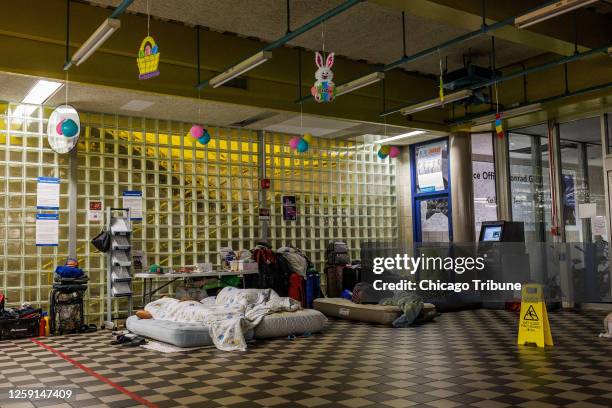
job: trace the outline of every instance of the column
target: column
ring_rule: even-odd
[[[464,243],[475,242],[473,184],[471,142],[470,134],[466,132],[458,132],[450,135],[449,142],[451,194],[452,215],[453,242]]]

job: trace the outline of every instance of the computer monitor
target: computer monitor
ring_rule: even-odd
[[[524,231],[524,226],[523,222],[499,221],[482,221],[479,242],[525,242]]]
[[[482,241],[487,242],[496,242],[501,241],[502,229],[502,225],[490,225],[488,226],[484,226],[483,230],[483,234]]]

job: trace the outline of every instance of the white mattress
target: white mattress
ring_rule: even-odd
[[[304,309],[293,312],[281,312],[270,314],[264,317],[258,326],[254,329],[254,338],[264,338],[285,337],[291,335],[300,335],[306,333],[313,333],[321,331],[327,323],[328,320],[323,313],[313,309]]]

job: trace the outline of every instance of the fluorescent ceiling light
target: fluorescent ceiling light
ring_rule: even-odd
[[[470,97],[473,93],[471,89],[467,89],[452,93],[444,96],[444,102],[439,97],[400,109],[400,113],[403,115],[407,115],[426,110],[432,108],[442,106],[443,104],[456,102]]]
[[[426,133],[426,131],[420,130],[416,130],[410,132],[398,135],[380,140],[377,141],[377,143],[382,144],[388,143],[394,141],[416,136],[421,135]]]
[[[20,105],[18,105],[12,113],[12,124],[20,125],[23,117],[28,117],[35,111],[37,107],[36,105],[41,105],[57,92],[63,85],[62,83],[53,81],[42,80],[38,80],[22,100]]]
[[[336,87],[336,96],[339,96],[367,86],[375,83],[381,81],[385,77],[384,73],[380,72],[375,72],[346,83],[342,84]]]
[[[538,111],[542,109],[542,105],[539,103],[535,103],[533,104],[527,105],[501,112],[501,119],[506,119],[531,113]],[[495,114],[491,114],[482,116],[475,119],[471,122],[475,125],[480,125],[489,123],[493,123],[495,119]]]
[[[40,105],[50,98],[55,92],[61,88],[63,84],[59,82],[43,80],[38,80],[34,86],[26,95],[20,103],[29,104]]]
[[[209,80],[209,85],[214,88],[216,88],[233,79],[247,72],[272,58],[272,53],[269,51],[261,51],[256,54],[242,61],[241,62]]]
[[[515,18],[514,25],[518,28],[525,28],[530,26],[555,17],[573,10],[596,2],[598,0],[562,0],[555,3],[540,8]]]
[[[72,57],[71,62],[78,66],[85,61],[122,25],[119,19],[107,18],[85,42],[81,46],[74,54]]]

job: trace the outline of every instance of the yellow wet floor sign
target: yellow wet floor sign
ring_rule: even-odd
[[[546,306],[544,299],[542,285],[538,284],[525,284],[522,288],[522,297],[519,323],[518,344],[521,345],[528,343],[535,343],[538,347],[553,346],[552,336],[547,315]]]

